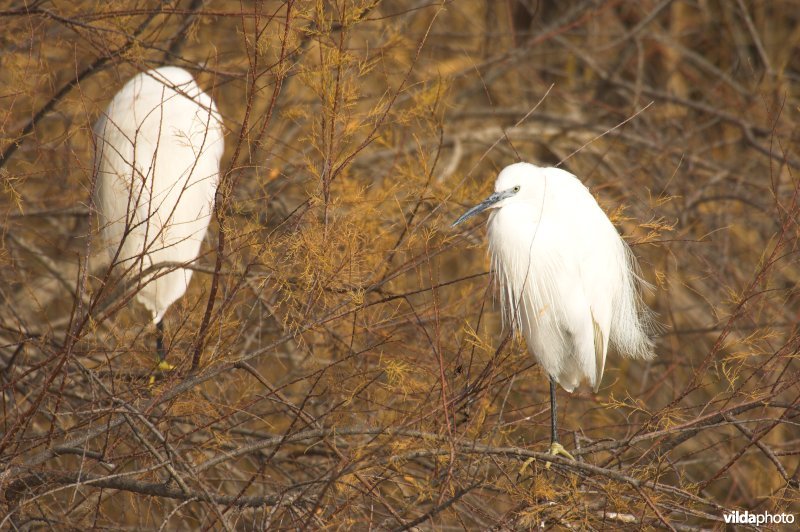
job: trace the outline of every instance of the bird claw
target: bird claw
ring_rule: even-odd
[[[559,455],[563,456],[569,460],[576,461],[576,460],[560,443],[556,442],[552,442],[550,447],[549,454],[554,456]],[[544,468],[549,469],[551,462],[548,462]]]
[[[156,366],[156,369],[164,372],[171,371],[176,368],[175,367],[175,366],[165,360],[161,359],[163,360],[159,360]]]
[[[560,455],[572,461],[577,461],[559,442],[552,442],[548,453],[553,456]],[[536,460],[535,457],[528,457],[520,468],[517,474],[517,478],[521,478],[526,469]],[[547,461],[544,469],[549,469],[551,465],[551,462]]]
[[[151,387],[155,384],[156,378],[155,372],[164,373],[174,370],[177,367],[163,359],[158,361],[154,369],[149,378],[149,387]]]
[[[535,457],[530,457],[525,460],[525,461],[521,467],[518,472],[517,477],[518,478],[522,477],[525,471],[530,465],[532,463],[535,461]]]

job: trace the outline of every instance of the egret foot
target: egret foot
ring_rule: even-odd
[[[529,458],[525,460],[525,461],[521,467],[518,472],[517,477],[518,478],[522,477],[525,471],[530,465],[532,463],[535,461],[535,457],[529,457]]]
[[[575,462],[575,458],[557,441],[553,441],[550,447],[549,454],[554,456],[559,455],[563,456]],[[548,462],[544,468],[549,469],[551,462]]]
[[[169,372],[175,369],[175,366],[165,360],[161,359],[157,363],[149,379],[149,386],[151,387],[155,384],[156,377],[155,372],[164,373]]]
[[[175,366],[165,360],[159,360],[156,366],[156,369],[163,372],[167,372],[172,370],[175,369]]]

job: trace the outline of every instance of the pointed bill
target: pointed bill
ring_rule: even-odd
[[[451,227],[454,227],[462,223],[468,219],[486,210],[491,208],[500,201],[513,195],[515,191],[509,190],[503,190],[505,191],[496,192],[492,194],[480,203],[467,211],[453,223]]]

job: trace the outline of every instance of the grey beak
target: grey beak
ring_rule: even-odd
[[[470,209],[454,222],[451,227],[455,227],[470,218],[492,207],[493,205],[509,196],[505,190],[501,192],[495,192],[483,201]]]

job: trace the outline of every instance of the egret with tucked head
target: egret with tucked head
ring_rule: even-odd
[[[116,268],[139,282],[136,299],[149,310],[157,330],[156,351],[160,370],[172,368],[165,360],[162,319],[169,306],[184,294],[192,275],[192,270],[174,264],[187,265],[196,260],[211,217],[224,143],[221,118],[211,97],[200,90],[190,73],[178,67],[162,67],[136,75],[116,94],[93,128],[96,141],[95,164],[97,175],[95,202],[106,246]]]
[[[496,180],[494,193],[460,217],[454,226],[483,211],[492,209],[488,224],[488,237],[493,271],[500,288],[503,318],[524,335],[529,350],[550,378],[551,413],[551,453],[572,457],[558,442],[557,425],[556,382],[571,393],[582,381],[586,381],[597,391],[602,377],[609,345],[620,354],[635,358],[653,357],[652,343],[648,336],[651,326],[649,314],[640,297],[640,286],[643,282],[637,274],[637,264],[630,250],[587,188],[572,174],[558,168],[542,168],[526,163],[517,163],[503,169]]]

